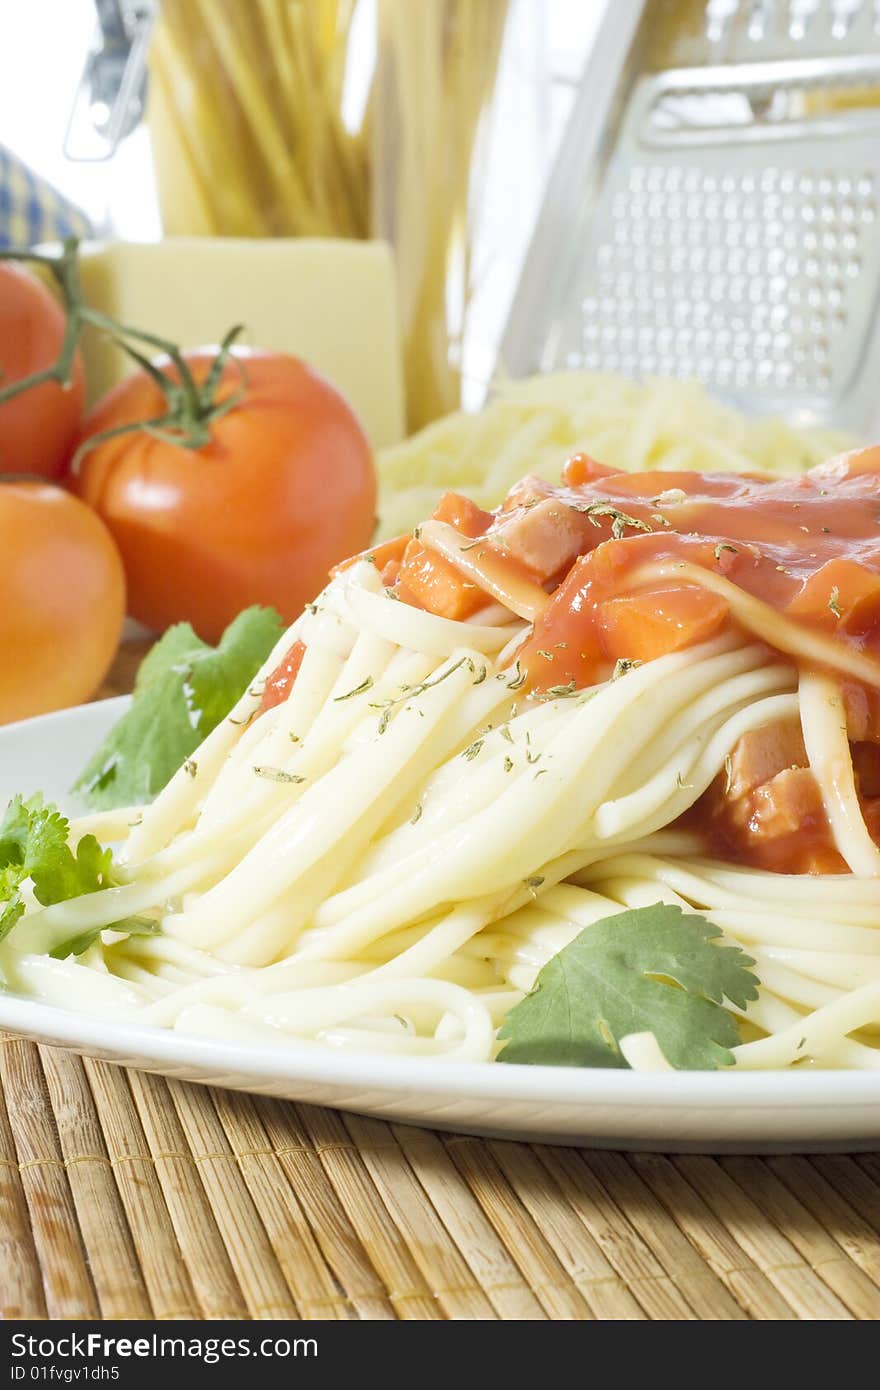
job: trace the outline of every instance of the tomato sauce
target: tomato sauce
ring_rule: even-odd
[[[848,867],[836,847],[817,782],[807,767],[793,767],[745,794],[733,797],[726,791],[724,772],[677,822],[677,828],[693,831],[703,842],[708,857],[741,864],[771,872],[809,874],[848,873]],[[870,829],[880,828],[876,803],[861,803]]]
[[[877,662],[880,679],[880,447],[853,452],[796,477],[677,472],[629,473],[611,470],[580,454],[568,460],[560,487],[532,477],[521,481],[493,514],[452,492],[443,496],[431,520],[441,526],[394,540],[367,554],[400,600],[443,617],[463,621],[508,589],[535,612],[534,628],[518,652],[525,694],[588,686],[610,677],[619,662],[644,662],[709,639],[734,624],[729,584],[798,625]],[[819,790],[802,749],[793,760],[768,769],[764,779],[732,789],[721,775],[683,820],[701,831],[712,854],[783,873],[843,872],[846,868],[833,841]],[[848,678],[842,684],[860,802],[868,827],[880,843],[880,691]],[[263,709],[281,702],[291,690],[305,649],[297,642],[267,682]],[[691,573],[676,575],[683,566],[697,567],[724,581],[715,592]]]
[[[520,655],[529,688],[538,691],[565,684],[588,685],[608,677],[618,660],[646,660],[710,638],[731,620],[725,600],[695,584],[667,579],[639,584],[638,572],[652,565],[690,562],[719,576],[795,620],[857,650],[880,656],[880,451],[854,452],[801,476],[778,479],[728,474],[613,472],[578,454],[567,464],[561,488],[530,478],[517,485],[496,514],[486,513],[454,494],[447,494],[434,514],[480,545],[468,549],[477,564],[542,587],[549,593],[545,609]],[[409,543],[392,575],[398,593],[406,602],[446,617],[468,618],[487,602],[487,593],[417,537]]]
[[[611,676],[618,662],[647,661],[718,635],[734,622],[726,597],[674,574],[683,562],[709,571],[793,621],[880,662],[880,448],[847,454],[802,476],[777,479],[755,475],[615,472],[579,454],[567,463],[561,488],[530,477],[517,485],[494,515],[468,513],[451,493],[434,515],[480,543],[471,553],[478,563],[506,566],[513,586],[518,576],[547,593],[532,633],[519,652],[526,693],[592,685]],[[847,869],[834,844],[817,783],[802,756],[801,763],[780,768],[763,783],[732,795],[720,776],[684,820],[701,831],[712,854],[777,872],[842,872]],[[419,541],[407,548],[395,576],[400,598],[447,617],[467,617],[488,600],[472,580],[466,587],[454,564]],[[880,694],[848,679],[843,686],[850,735],[862,752],[854,761],[862,811],[870,830],[880,836],[880,756],[866,755],[880,744]]]
[[[267,679],[259,710],[260,714],[284,702],[289,696],[291,692],[306,652],[305,645],[297,639]]]
[[[575,680],[577,686],[603,679],[617,659],[646,660],[711,637],[730,620],[726,603],[715,594],[688,583],[638,584],[638,571],[656,562],[689,562],[718,575],[787,616],[860,651],[880,655],[880,450],[848,456],[798,477],[768,480],[743,476],[680,473],[618,474],[552,493],[554,507],[608,506],[619,509],[616,515],[585,514],[582,550],[555,591],[521,656],[533,689]]]

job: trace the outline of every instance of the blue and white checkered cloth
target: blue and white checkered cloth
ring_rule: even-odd
[[[28,247],[43,241],[54,241],[69,236],[84,238],[93,235],[93,229],[87,217],[50,185],[36,175],[6,147],[0,144],[0,247]]]

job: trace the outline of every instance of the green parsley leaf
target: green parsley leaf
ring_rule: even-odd
[[[277,783],[290,784],[302,784],[306,779],[303,775],[292,773],[281,768],[265,765],[258,765],[253,768],[254,775]]]
[[[616,680],[630,671],[637,668],[643,664],[639,659],[618,658],[615,664],[611,677],[612,681]]]
[[[586,514],[592,524],[598,526],[600,522],[596,518],[612,518],[612,535],[615,540],[623,539],[626,527],[643,532],[651,532],[652,528],[649,524],[624,512],[610,502],[602,502],[598,501],[589,504],[567,503],[570,509]]]
[[[343,694],[334,697],[334,702],[342,702],[362,694],[372,688],[374,682],[372,676],[368,675],[359,685]]]
[[[74,786],[92,808],[104,809],[151,800],[219,722],[227,716],[283,632],[281,620],[271,608],[252,607],[241,613],[227,629],[216,649],[201,641],[188,623],[170,628],[141,664],[131,708],[113,728]]]
[[[578,688],[574,679],[572,679],[567,684],[548,687],[547,693],[548,697],[554,698],[569,698],[579,693]]]
[[[748,968],[755,962],[737,947],[717,946],[718,927],[699,914],[684,914],[678,906],[660,904],[621,912],[586,928],[540,971],[534,990],[509,1013],[498,1035],[507,1042],[498,1059],[503,1062],[620,1068],[627,1066],[617,1044],[627,1034],[652,1031],[669,1064],[679,1069],[708,1070],[733,1064],[731,1049],[739,1040],[737,1022],[721,1005],[725,997],[741,1008],[757,996],[758,981]]]
[[[515,663],[515,671],[513,679],[507,683],[510,690],[518,690],[524,685],[528,677],[528,672],[522,668],[518,659]]]
[[[49,954],[53,959],[64,959],[72,955],[80,955],[96,941],[104,930],[111,930],[116,932],[125,933],[129,936],[154,936],[162,933],[158,921],[146,917],[132,916],[113,924],[109,927],[92,928],[75,937],[56,946]]]
[[[39,794],[26,801],[20,796],[14,797],[8,806],[0,826],[0,939],[6,936],[24,913],[25,907],[20,890],[26,880],[32,880],[34,895],[39,903],[47,905],[68,900],[115,884],[111,851],[101,847],[93,835],[81,838],[74,853],[67,843],[69,824],[54,805],[45,803]]]

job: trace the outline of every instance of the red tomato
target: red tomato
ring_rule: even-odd
[[[0,473],[37,473],[57,478],[71,454],[80,427],[84,400],[84,375],[81,357],[76,353],[71,384],[67,389],[54,382],[46,382],[0,405]],[[30,374],[51,367],[59,355],[65,329],[65,314],[46,287],[26,272],[8,263],[0,263],[0,387],[10,385]]]
[[[127,576],[130,614],[157,631],[177,621],[189,620],[203,639],[214,642],[241,609],[255,602],[274,606],[289,622],[325,585],[331,566],[368,543],[375,523],[376,481],[369,445],[354,414],[340,393],[304,363],[285,354],[238,350],[223,372],[217,400],[240,390],[241,401],[210,425],[211,441],[197,450],[187,449],[138,431],[99,443],[85,454],[71,485],[105,520],[120,547]],[[160,388],[140,371],[109,392],[85,421],[84,439],[113,427],[161,416],[166,408]],[[217,349],[200,349],[185,355],[194,378],[203,383]],[[158,365],[176,380],[178,375],[164,358]]]
[[[125,610],[125,590],[122,563],[108,530],[88,507],[60,487],[25,481],[0,483],[0,652],[0,724],[83,702],[94,694],[107,672],[119,641]]]

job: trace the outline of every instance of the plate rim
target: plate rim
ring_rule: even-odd
[[[8,994],[0,996],[0,1028],[72,1049],[80,1048],[130,1057],[129,1065],[142,1069],[145,1061],[159,1066],[182,1065],[204,1073],[229,1072],[261,1082],[304,1082],[317,1085],[377,1087],[398,1093],[454,1094],[464,1100],[521,1101],[555,1105],[590,1105],[717,1110],[746,1107],[756,1109],[833,1104],[834,1110],[880,1105],[880,1074],[874,1071],[803,1070],[637,1072],[625,1069],[508,1064],[437,1058],[390,1057],[383,1054],[357,1053],[287,1039],[277,1044],[236,1040],[228,1043],[215,1038],[88,1015]]]

